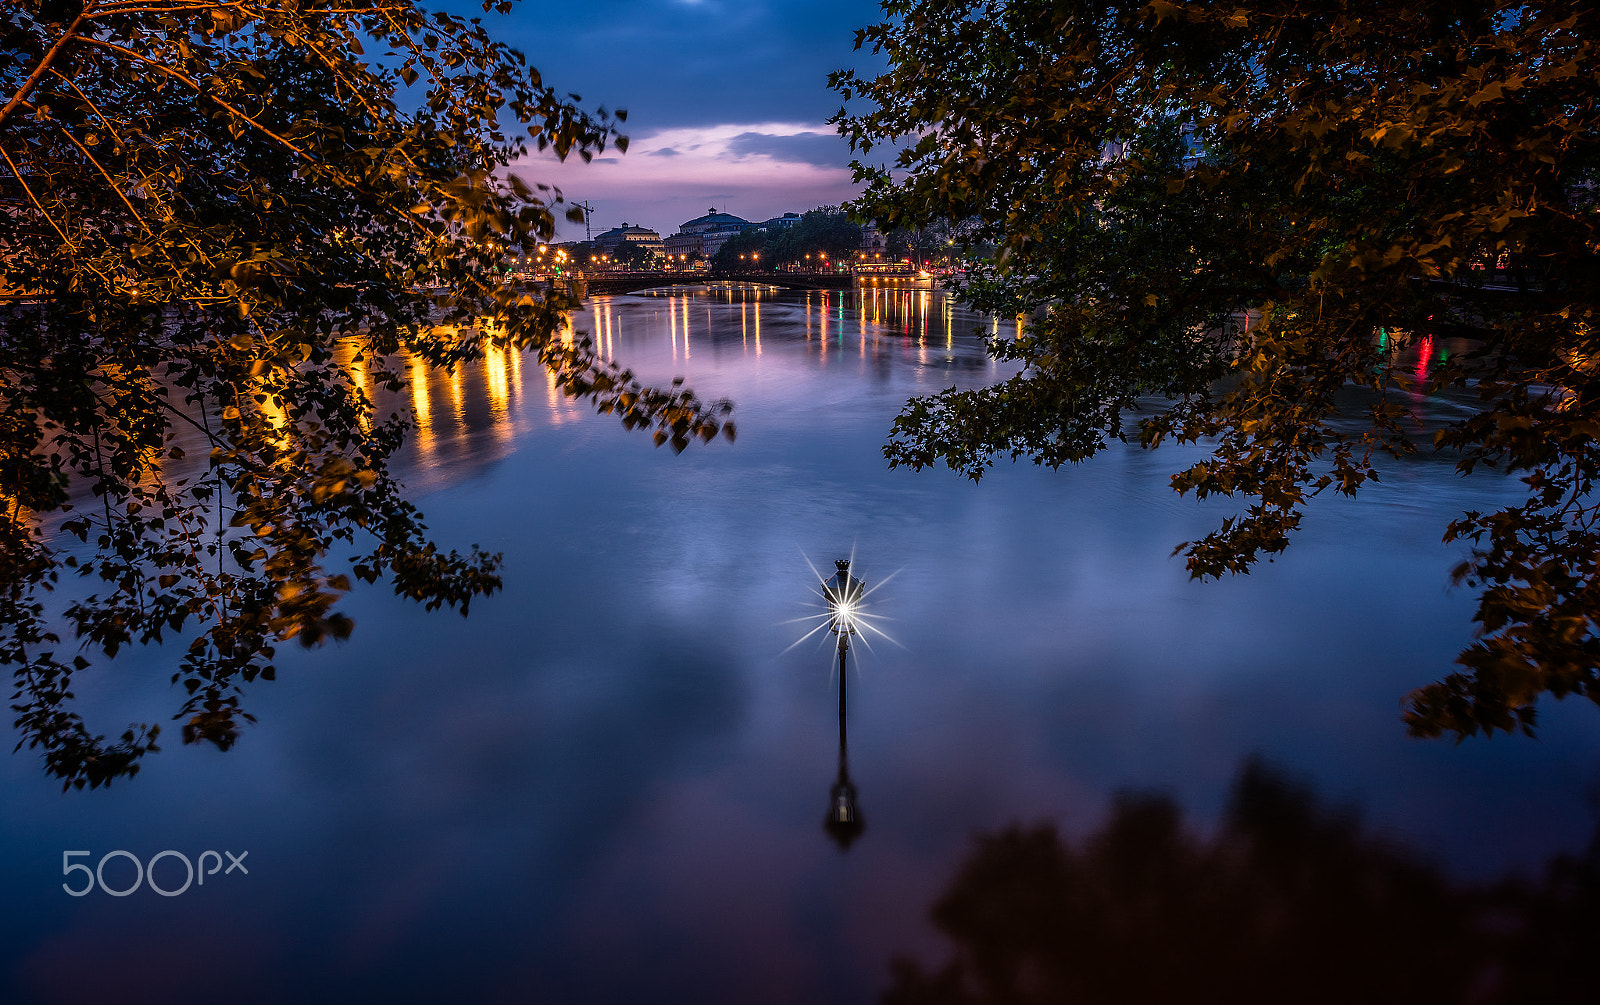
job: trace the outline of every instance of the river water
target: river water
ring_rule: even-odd
[[[1472,596],[1446,587],[1459,552],[1438,542],[1450,517],[1514,497],[1505,481],[1459,479],[1446,458],[1394,466],[1358,500],[1318,499],[1290,551],[1245,578],[1196,584],[1170,552],[1233,512],[1228,502],[1178,498],[1165,480],[1194,454],[1117,447],[1070,471],[1003,465],[977,486],[945,471],[888,471],[880,448],[908,396],[1004,377],[980,338],[1010,328],[925,291],[697,292],[600,297],[574,323],[649,380],[683,376],[701,396],[733,399],[739,436],[672,454],[556,392],[534,362],[502,352],[453,374],[419,372],[409,401],[420,427],[404,464],[438,541],[504,551],[506,590],[474,605],[470,618],[426,613],[371,588],[352,594],[350,642],[280,659],[279,679],[246,696],[258,722],[229,754],[170,743],[133,782],[63,796],[26,750],[0,761],[1,999],[12,1002],[546,1001],[871,1002],[889,985],[895,956],[937,965],[951,949],[928,913],[984,833],[1047,822],[1073,843],[1103,827],[1120,791],[1164,792],[1182,811],[1194,841],[1216,833],[1245,764],[1305,787],[1371,840],[1466,884],[1540,873],[1553,855],[1583,849],[1595,829],[1600,715],[1585,703],[1546,704],[1539,737],[1428,743],[1405,737],[1398,706],[1407,690],[1442,676],[1471,635]],[[846,556],[869,587],[874,626],[849,656],[848,765],[861,831],[825,830],[841,780],[838,685],[830,639],[813,634],[818,570]],[[93,728],[167,717],[182,700],[165,686],[176,652],[132,652],[78,689]],[[125,889],[141,864],[166,851],[247,855],[176,896],[63,892],[63,852],[102,869],[104,887]],[[186,875],[173,855],[152,872],[170,890]],[[1428,343],[1402,365],[1424,369],[1449,346]],[[1450,402],[1417,400],[1419,416],[1449,414]]]

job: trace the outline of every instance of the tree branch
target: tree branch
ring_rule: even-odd
[[[22,86],[0,111],[0,125],[26,100],[27,96],[42,78],[70,39],[74,36],[77,30],[87,18],[86,14],[80,13],[63,34],[45,54]]]

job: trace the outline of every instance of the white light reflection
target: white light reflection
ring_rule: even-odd
[[[883,616],[871,613],[868,598],[879,589],[897,576],[901,570],[896,570],[874,586],[867,589],[852,604],[834,605],[829,603],[821,587],[828,580],[802,551],[801,556],[814,575],[813,593],[822,607],[821,612],[787,620],[779,624],[816,624],[780,654],[787,653],[812,637],[828,630],[836,621],[854,632],[869,652],[873,652],[869,636],[874,636],[903,649],[903,645],[880,627],[879,623],[891,620]],[[851,548],[850,567],[855,569],[855,550]]]

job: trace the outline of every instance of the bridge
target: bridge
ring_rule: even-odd
[[[621,273],[589,273],[584,275],[589,295],[613,295],[671,286],[729,282],[746,283],[801,290],[828,289],[850,289],[854,285],[853,276],[847,273],[838,274],[771,272],[699,272],[695,273],[650,271]]]

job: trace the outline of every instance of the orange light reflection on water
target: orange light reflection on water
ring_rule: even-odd
[[[958,358],[957,331],[969,340],[978,324],[997,335],[1013,322],[959,312],[949,301],[926,290],[876,288],[796,292],[778,300],[762,291],[731,292],[719,290],[666,294],[656,298],[596,296],[556,334],[569,347],[586,331],[600,357],[658,369],[647,380],[661,386],[676,376],[699,379],[689,365],[728,371],[735,384],[724,392],[738,398],[737,359],[753,361],[775,346],[775,330],[825,363],[836,353],[854,355],[864,367],[869,360],[900,360],[917,366],[938,367]],[[587,403],[567,395],[553,375],[543,372],[544,394],[522,382],[539,379],[522,371],[522,353],[507,346],[490,346],[479,359],[446,371],[403,358],[395,362],[409,378],[407,397],[417,430],[412,440],[413,455],[425,462],[457,458],[492,444],[491,452],[510,447],[532,418],[538,424],[563,425],[588,415]],[[379,360],[349,365],[351,383],[370,388]],[[996,363],[985,358],[977,367],[967,363],[967,373],[994,371]],[[669,340],[665,347],[658,341],[664,327]],[[697,312],[706,311],[703,330]],[[470,439],[479,446],[461,446]]]
[[[420,455],[426,458],[432,456],[435,438],[432,417],[431,398],[429,386],[430,369],[425,362],[413,357],[408,362],[408,382],[410,386],[412,406],[412,419],[416,429],[415,445]]]

